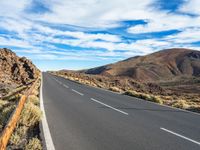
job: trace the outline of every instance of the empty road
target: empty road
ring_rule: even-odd
[[[84,85],[55,76],[47,73],[43,73],[43,85],[41,89],[46,117],[53,143],[56,150],[200,150],[200,115],[167,107],[162,106],[135,98]]]

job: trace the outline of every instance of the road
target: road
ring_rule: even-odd
[[[44,107],[49,128],[53,143],[56,150],[200,150],[200,115],[163,106],[135,98],[96,88],[84,85],[59,77],[47,73],[43,73],[43,82],[42,91]]]

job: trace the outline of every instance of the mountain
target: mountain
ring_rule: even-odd
[[[17,85],[21,84],[25,84],[32,80],[37,78],[40,72],[37,68],[31,61],[24,57],[19,57],[13,52],[9,49],[5,48],[1,49],[0,50],[0,84],[8,84],[12,85],[16,84]]]
[[[96,74],[108,76],[112,76],[129,77],[139,81],[161,81],[170,80],[175,78],[188,77],[200,77],[200,51],[188,49],[178,48],[174,48],[172,49],[167,49],[157,52],[144,56],[138,56],[127,59],[116,63],[103,66],[86,70],[82,71],[83,73],[90,74]]]

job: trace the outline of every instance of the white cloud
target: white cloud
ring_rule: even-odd
[[[128,31],[130,33],[136,34],[141,33],[158,32],[170,30],[184,30],[185,28],[199,26],[200,28],[200,17],[198,17],[194,18],[186,15],[182,15],[166,14],[159,14],[161,15],[156,15],[150,20],[149,20],[148,24],[144,25],[137,25],[129,28]]]
[[[200,41],[200,17],[192,17],[185,15],[175,14],[149,8],[150,4],[155,0],[99,0],[72,0],[74,1],[66,0],[61,1],[53,0],[45,0],[45,2],[52,11],[42,14],[29,13],[24,11],[30,4],[31,0],[1,0],[0,3],[1,8],[0,13],[2,18],[0,20],[0,29],[5,29],[11,32],[15,32],[18,38],[10,36],[7,38],[0,36],[0,45],[21,47],[27,49],[20,51],[26,53],[33,53],[36,58],[39,56],[43,59],[66,59],[71,58],[78,59],[76,58],[84,59],[84,57],[88,59],[96,57],[94,56],[104,57],[108,56],[119,57],[119,56],[126,57],[136,54],[147,54],[164,48],[175,47],[194,47],[189,43]],[[119,33],[118,35],[100,33],[94,34],[81,31],[72,31],[66,30],[64,31],[48,27],[48,24],[59,25],[74,25],[84,27],[87,31],[87,27],[94,29],[99,29],[115,27],[120,25],[120,21],[129,20],[137,20],[140,19],[149,21],[147,25],[139,25],[130,27],[127,31],[130,33],[137,34],[153,32],[158,32],[176,29],[182,31],[182,32],[159,39],[143,39],[127,43],[122,40]],[[180,8],[179,12],[200,14],[199,5],[199,0],[189,0]],[[76,47],[95,49],[92,51],[79,51],[79,55],[75,52],[63,51],[64,49],[58,48],[51,44],[50,43],[64,44]],[[99,49],[105,49],[108,51],[96,51]],[[116,50],[124,50],[124,52],[116,52]],[[43,22],[47,25],[42,25],[39,21]],[[57,36],[62,36],[65,38],[60,38]],[[73,39],[66,37],[72,37]]]
[[[192,14],[200,15],[200,10],[199,5],[200,7],[200,1],[198,0],[188,0],[186,4],[181,7],[180,7],[179,11],[182,12]]]
[[[26,48],[32,48],[32,47],[28,42],[21,40],[14,39],[10,38],[12,39],[5,38],[0,36],[0,45],[5,46],[21,47]]]
[[[0,3],[1,8],[0,11],[1,16],[0,14],[0,16],[9,17],[19,18],[20,16],[23,12],[23,11],[30,2],[30,0],[1,0]]]
[[[147,6],[151,4],[154,0],[125,0],[127,1],[121,0],[100,0],[102,1],[96,0],[75,0],[71,1],[67,0],[63,1],[51,0],[47,0],[49,1],[45,1],[50,5],[51,11],[51,13],[46,13],[36,17],[32,16],[33,19],[47,21],[47,22],[56,23],[75,25],[77,26],[92,27],[98,28],[99,27],[111,27],[119,25],[116,21],[126,20],[137,19],[144,19],[148,18],[150,12],[151,14],[151,10],[148,11]]]
[[[196,27],[198,28],[188,28],[181,32],[177,34],[167,36],[166,38],[165,36],[165,40],[172,41],[170,42],[181,44],[187,44],[200,41],[200,27]]]
[[[68,31],[64,31],[48,28],[50,27],[46,27],[39,25],[33,27],[37,28],[40,32],[47,34],[51,34],[51,36],[67,36],[83,40],[84,41],[88,41],[101,40],[113,42],[119,42],[121,41],[120,37],[116,35],[106,34],[99,33],[95,34],[86,33],[82,32]]]

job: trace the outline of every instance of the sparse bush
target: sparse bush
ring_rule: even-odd
[[[38,96],[39,94],[38,87],[36,85],[36,88],[32,91],[32,95]]]
[[[5,125],[10,117],[10,116],[14,110],[15,108],[15,106],[13,105],[11,105],[5,108],[1,111],[0,121],[2,125]]]
[[[26,135],[27,129],[27,127],[25,126],[19,126],[21,127],[17,127],[14,132],[11,136],[10,141],[11,144],[16,146],[20,144],[22,140],[22,138]]]
[[[147,94],[143,93],[141,93],[134,91],[129,91],[131,90],[127,91],[123,94],[127,95],[139,98],[154,102],[161,104],[163,104],[163,103],[162,99],[157,96]]]
[[[35,105],[39,106],[39,102],[40,104],[39,99],[38,97],[34,95],[30,95],[28,98],[28,101],[34,104]]]
[[[1,111],[3,107],[7,104],[9,103],[5,100],[1,100],[0,98],[0,111]]]
[[[161,104],[163,104],[163,102],[161,98],[157,96],[150,96],[150,99],[147,100]]]
[[[28,87],[24,86],[20,86],[22,87],[17,88],[6,95],[3,99],[7,99],[5,100],[10,99],[12,100],[14,95],[14,99],[16,96],[20,96],[16,93],[19,93],[26,89]]]
[[[175,102],[171,105],[174,107],[178,108],[185,109],[189,108],[189,106],[185,100],[179,100]]]
[[[5,100],[11,101],[15,101],[20,99],[21,95],[22,94],[18,94],[11,96]]]
[[[109,90],[116,92],[120,92],[121,94],[122,90],[120,88],[113,86],[115,87],[110,87]]]
[[[36,106],[30,102],[29,102],[27,103],[26,103],[23,110],[22,111],[21,116],[19,122],[21,124],[27,126],[32,126],[39,122],[41,118],[42,112],[39,107]]]
[[[134,91],[129,90],[125,92],[124,95],[126,95],[138,97],[138,93],[135,91]]]
[[[25,150],[42,150],[42,145],[39,139],[37,138],[31,138],[33,139],[29,140],[28,144],[25,146]]]

